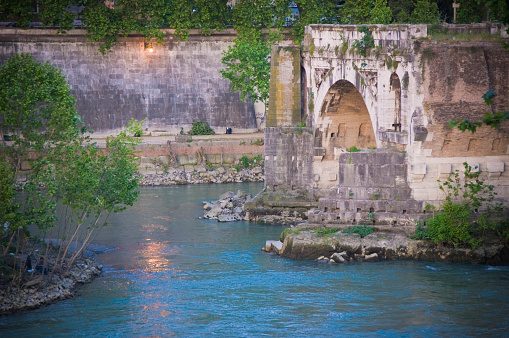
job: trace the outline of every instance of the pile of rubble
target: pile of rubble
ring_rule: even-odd
[[[246,220],[246,214],[244,210],[244,205],[246,201],[252,198],[251,194],[247,194],[239,189],[237,194],[230,191],[225,193],[219,197],[219,200],[211,202],[203,202],[203,207],[206,211],[204,218],[211,219],[216,219],[220,222],[229,222],[233,221]]]

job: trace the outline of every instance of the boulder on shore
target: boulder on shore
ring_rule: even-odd
[[[244,205],[247,200],[251,199],[251,195],[239,190],[236,194],[230,191],[225,193],[220,196],[219,200],[211,202],[203,202],[204,206],[203,207],[206,211],[203,218],[210,219],[215,219],[221,222],[229,222],[243,220],[246,218],[246,214],[244,210]]]

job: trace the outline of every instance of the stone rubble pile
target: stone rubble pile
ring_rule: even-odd
[[[246,201],[252,198],[251,194],[247,194],[239,189],[236,195],[230,191],[225,193],[219,197],[219,200],[211,202],[203,202],[203,207],[206,211],[204,218],[209,219],[216,219],[220,222],[229,222],[233,221],[246,220],[246,214],[244,210],[244,205]]]
[[[71,268],[68,274],[54,273],[50,281],[51,272],[42,276],[43,277],[41,282],[31,286],[18,288],[13,286],[0,289],[0,315],[4,315],[21,311],[39,308],[73,296],[75,288],[79,285],[90,282],[101,273],[103,266],[90,257],[85,259],[77,260],[76,264]],[[35,273],[34,278],[42,277],[39,273]]]
[[[234,168],[226,167],[220,167],[210,170],[203,166],[199,167],[195,166],[184,167],[185,170],[169,169],[167,173],[153,174],[148,174],[143,176],[140,181],[140,185],[150,186],[169,185],[199,184],[210,183],[230,183],[253,182],[260,182],[264,181],[263,168],[259,166],[248,169],[242,169],[238,171]]]
[[[378,253],[367,254],[369,255],[356,254],[352,257],[349,256],[346,251],[343,251],[339,253],[336,252],[329,257],[321,256],[315,260],[317,261],[331,264],[342,263],[346,263],[356,261],[364,261],[368,262],[375,261],[379,261]]]

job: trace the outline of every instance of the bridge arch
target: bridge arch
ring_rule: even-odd
[[[360,148],[376,147],[376,141],[375,134],[370,115],[362,95],[356,87],[349,80],[339,80],[332,85],[324,96],[322,103],[318,109],[315,125],[315,137],[314,146],[318,148],[323,148],[325,152],[324,156],[324,160],[334,160],[334,155],[339,152],[344,151],[354,146]]]

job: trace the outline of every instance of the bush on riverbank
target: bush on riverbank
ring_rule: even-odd
[[[473,168],[465,162],[464,180],[460,180],[458,169],[444,182],[439,181],[441,190],[447,195],[438,212],[434,212],[432,217],[425,220],[426,227],[419,223],[415,235],[411,238],[420,239],[429,239],[436,243],[452,244],[456,247],[466,245],[474,249],[482,245],[485,238],[496,237],[507,242],[509,241],[509,222],[507,218],[507,210],[501,202],[495,202],[495,194],[493,185],[487,185],[479,177],[482,171],[476,171],[477,167]],[[435,208],[428,204],[426,210],[434,210]]]

